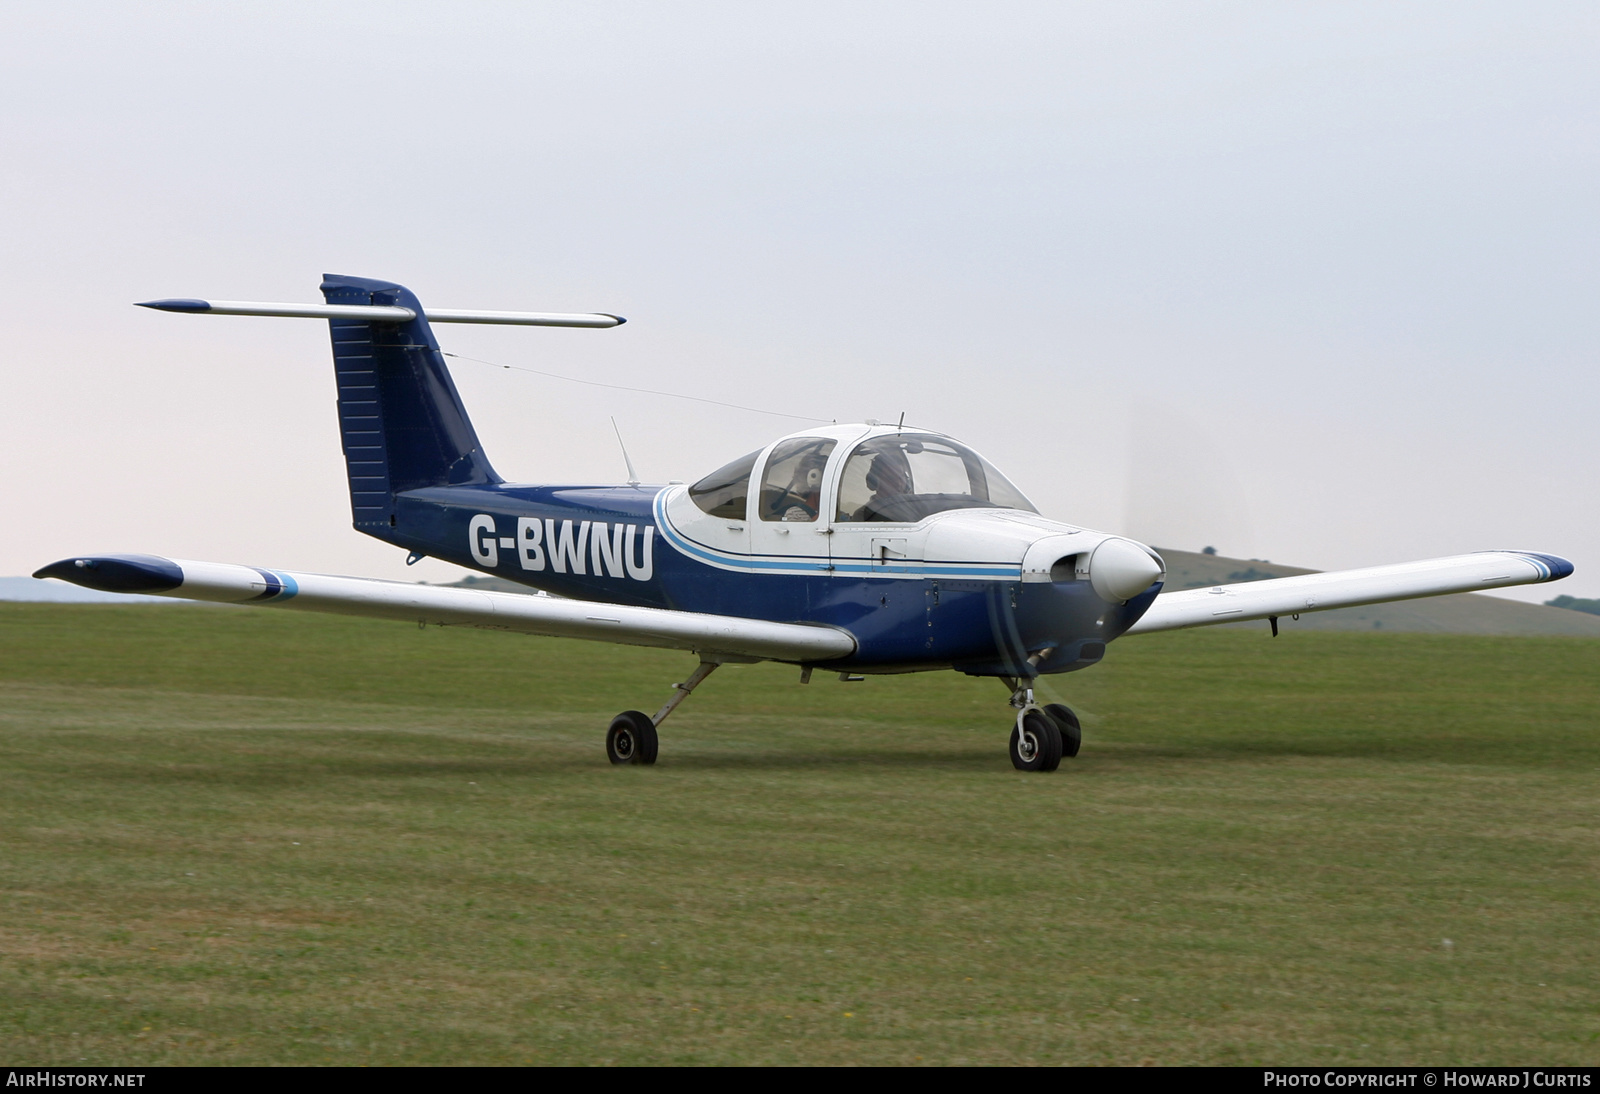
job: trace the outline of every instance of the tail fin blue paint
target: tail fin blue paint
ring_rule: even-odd
[[[334,319],[329,321],[337,383],[340,426],[350,485],[353,525],[359,530],[386,540],[393,537],[397,493],[427,486],[502,482],[487,460],[417,298],[403,286],[389,282],[338,275],[325,275],[321,288],[327,303],[396,306],[413,309],[416,319],[402,323]]]

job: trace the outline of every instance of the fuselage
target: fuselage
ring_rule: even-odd
[[[858,638],[857,654],[826,667],[890,673],[946,668],[987,675],[1030,675],[1087,668],[1144,612],[1161,588],[1159,578],[1124,601],[1089,580],[1095,552],[1113,540],[1124,552],[1155,554],[1125,539],[1047,519],[1028,509],[983,507],[975,502],[921,516],[913,511],[855,519],[840,509],[841,478],[850,453],[900,437],[894,428],[851,424],[787,436],[748,458],[751,476],[742,504],[736,495],[710,512],[688,485],[642,486],[486,484],[428,487],[397,493],[394,525],[358,529],[414,551],[558,595],[595,601],[844,627]],[[823,453],[792,493],[770,486],[775,458],[809,444]]]

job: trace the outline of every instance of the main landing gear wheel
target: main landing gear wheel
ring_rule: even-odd
[[[1062,756],[1063,743],[1061,733],[1053,719],[1036,709],[1023,713],[1010,738],[1010,755],[1015,768],[1024,771],[1053,771],[1058,767]]]
[[[1057,725],[1062,741],[1062,756],[1068,758],[1075,757],[1080,750],[1082,739],[1081,726],[1077,717],[1068,707],[1059,703],[1051,703],[1042,708],[1045,714]]]
[[[606,736],[606,746],[608,757],[613,765],[633,764],[650,765],[655,764],[658,753],[658,735],[655,725],[649,716],[638,711],[625,711],[612,720]]]
[[[722,663],[717,660],[703,660],[684,682],[675,685],[674,692],[653,718],[639,711],[625,711],[613,719],[606,736],[607,753],[612,765],[629,764],[652,765],[656,763],[658,752],[658,728],[683,700]]]

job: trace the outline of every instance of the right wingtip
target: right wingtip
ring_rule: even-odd
[[[1538,580],[1544,582],[1563,579],[1575,573],[1575,566],[1571,561],[1563,557],[1550,554],[1531,552],[1516,552],[1548,572]]]

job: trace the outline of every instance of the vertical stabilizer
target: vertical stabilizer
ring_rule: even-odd
[[[329,320],[337,382],[340,426],[350,485],[353,524],[357,529],[387,540],[395,524],[397,493],[428,486],[502,482],[489,465],[419,302],[409,290],[395,283],[338,275],[325,275],[321,288],[328,304],[394,306],[409,308],[417,317],[405,322],[376,322],[339,318]]]

